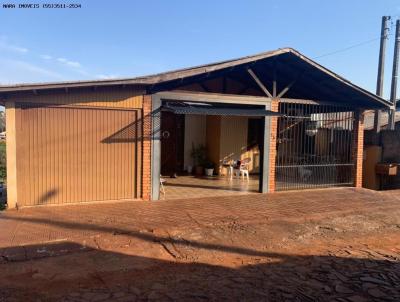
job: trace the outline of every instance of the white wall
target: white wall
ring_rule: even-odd
[[[184,167],[185,171],[188,165],[193,165],[193,161],[190,155],[192,148],[193,142],[196,147],[200,144],[206,145],[206,116],[196,115],[185,115],[185,124],[184,145]]]
[[[247,143],[248,121],[247,117],[236,117],[222,117],[221,121],[220,156],[220,160],[227,159],[240,160],[244,152],[246,152]]]
[[[229,160],[238,160],[250,157],[252,161],[250,165],[250,172],[259,173],[259,152],[258,148],[247,151],[248,119],[247,117],[235,117],[221,117],[220,122],[220,133],[216,130],[214,135],[219,136],[212,140],[213,143],[219,143],[219,151],[217,155],[219,158],[215,164],[221,164],[224,159]],[[206,145],[207,141],[206,131],[207,127],[207,117],[198,115],[185,115],[185,122],[184,149],[184,167],[185,171],[188,165],[193,165],[193,161],[190,155],[192,148],[192,142],[197,146],[200,144]]]
[[[248,158],[252,159],[249,166],[250,173],[259,173],[259,159],[260,155],[258,146],[250,150],[247,150],[248,136],[248,117],[222,117],[221,122],[220,154],[220,160],[238,160]]]

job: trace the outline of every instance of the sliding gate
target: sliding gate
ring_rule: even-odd
[[[340,186],[349,186],[353,184],[354,161],[352,154],[352,148],[354,131],[353,127],[354,113],[351,108],[333,106],[286,103],[280,103],[280,112],[284,115],[278,118],[277,152],[276,167],[276,190],[281,191],[285,190]]]

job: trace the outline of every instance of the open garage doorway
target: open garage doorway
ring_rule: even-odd
[[[180,102],[164,102],[161,114],[161,129],[160,133],[161,149],[161,178],[160,199],[173,199],[207,197],[222,196],[260,192],[260,181],[265,115],[269,112],[262,108],[253,106],[214,104],[195,104]]]

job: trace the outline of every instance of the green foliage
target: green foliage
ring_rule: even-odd
[[[215,168],[215,164],[211,161],[212,160],[206,159],[203,165],[204,167],[204,168],[209,169],[213,169]]]
[[[192,147],[191,154],[190,154],[193,160],[195,166],[203,166],[206,160],[207,150],[205,146],[201,144],[196,147],[195,146],[192,142]]]

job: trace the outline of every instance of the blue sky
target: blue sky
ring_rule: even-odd
[[[400,0],[340,0],[330,1],[314,0],[260,1],[256,0],[240,1],[227,0],[177,1],[173,0],[121,1],[81,0],[82,9],[5,9],[0,7],[0,84],[12,83],[94,79],[137,76],[243,56],[277,48],[290,46],[313,58],[379,37],[382,15],[400,16]],[[379,39],[339,53],[315,59],[320,63],[367,89],[375,92]],[[394,39],[392,35],[388,44],[385,82],[387,95],[389,90]],[[22,3],[25,1],[1,0],[0,3]]]

